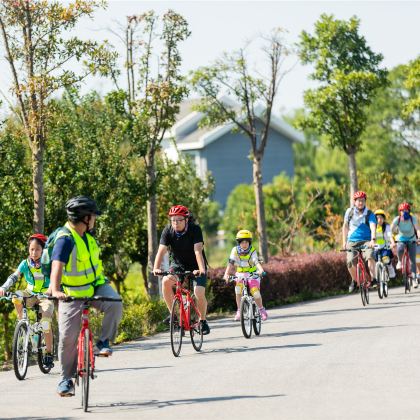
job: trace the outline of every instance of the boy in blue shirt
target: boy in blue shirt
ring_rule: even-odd
[[[366,207],[366,202],[367,196],[365,192],[361,191],[356,191],[353,196],[354,202],[354,206],[346,210],[342,232],[343,248],[353,250],[347,253],[347,264],[352,280],[349,289],[350,294],[354,289],[356,276],[357,254],[356,248],[365,245],[366,247],[363,251],[363,259],[368,262],[369,271],[372,279],[372,286],[378,283],[374,277],[375,269],[375,262],[373,254],[373,250],[376,240],[376,226],[377,222],[374,213]]]

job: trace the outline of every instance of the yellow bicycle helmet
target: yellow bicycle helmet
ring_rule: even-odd
[[[252,233],[248,230],[239,230],[236,235],[236,239],[238,243],[242,241],[243,240],[248,240],[251,244],[252,240]]]
[[[384,219],[386,219],[386,214],[384,210],[382,209],[377,209],[377,211],[376,209],[374,213],[377,217],[379,215],[383,216]]]

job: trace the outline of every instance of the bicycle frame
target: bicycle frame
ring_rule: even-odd
[[[359,278],[359,270],[356,270],[356,282],[358,286],[367,287],[367,289],[370,285],[371,281],[369,270],[366,269],[365,262],[364,262],[361,249],[357,249],[358,256],[357,257],[357,266],[360,270],[361,275],[362,274],[361,278]]]
[[[189,331],[195,326],[189,322],[190,318],[191,310],[191,305],[197,313],[201,320],[201,314],[199,310],[191,296],[190,290],[182,287],[183,280],[182,282],[179,276],[180,275],[176,275],[176,289],[174,297],[178,299],[182,302],[181,308],[181,326],[185,331]],[[190,286],[191,279],[188,276],[188,286]],[[183,300],[185,295],[185,301]]]
[[[84,341],[85,331],[88,330],[89,332],[89,356],[91,368],[90,369],[90,377],[94,380],[95,359],[93,349],[93,344],[92,335],[91,331],[89,327],[89,304],[86,302],[84,302],[82,312],[82,323],[81,330],[79,334],[78,343],[78,352],[77,371],[76,375],[82,377],[86,372],[84,364]]]

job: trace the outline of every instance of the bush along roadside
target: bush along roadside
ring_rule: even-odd
[[[324,252],[326,253],[302,254],[286,257],[271,257],[264,267],[268,274],[261,282],[261,289],[264,305],[270,307],[276,305],[300,301],[347,292],[350,281],[350,276],[347,269],[345,256],[336,252]],[[208,296],[209,300],[208,312],[232,311],[236,309],[233,284],[226,284],[223,277],[226,268],[217,268],[209,272]]]

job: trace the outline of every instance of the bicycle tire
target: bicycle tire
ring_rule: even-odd
[[[176,296],[173,301],[170,322],[170,326],[171,348],[174,356],[178,357],[180,353],[182,344],[183,329],[181,315],[181,302]]]
[[[89,329],[85,329],[84,333],[83,342],[83,370],[81,379],[82,393],[81,391],[82,397],[82,405],[84,412],[87,412],[89,400],[89,394],[90,372],[90,364],[91,366],[90,359],[90,333]]]
[[[49,367],[47,367],[44,363],[44,358],[46,351],[46,345],[45,336],[44,332],[39,332],[38,335],[38,342],[37,357],[38,365],[42,373],[47,374],[50,372],[53,366]],[[54,336],[53,338],[53,350],[54,348]]]
[[[252,306],[248,299],[244,298],[241,302],[240,310],[241,318],[241,326],[244,337],[249,339],[251,337],[252,333]]]
[[[383,290],[383,294],[385,298],[388,297],[388,288],[389,274],[388,269],[386,266],[383,270],[384,281]]]
[[[362,279],[362,271],[358,264],[356,271],[356,280],[359,285],[360,293],[363,306],[366,306],[365,296],[363,288]]]
[[[256,336],[259,336],[261,333],[261,325],[262,327],[261,314],[260,316],[259,310],[257,306],[254,301],[253,306],[254,316],[252,321],[253,325],[253,329]]]
[[[29,336],[28,326],[25,321],[19,321],[15,328],[13,340],[13,348],[12,352],[14,372],[17,379],[20,380],[24,380],[27,372],[28,367],[29,349]]]
[[[362,288],[364,289],[365,299],[367,306],[369,303],[369,287],[366,286],[366,285]]]
[[[403,273],[403,279],[405,287],[405,294],[409,293],[411,292],[410,281],[409,276],[405,273]]]
[[[377,279],[379,284],[378,285],[378,295],[380,299],[383,299],[384,295],[383,292],[384,282],[383,273],[384,269],[379,263],[377,266]]]
[[[203,342],[203,336],[202,325],[200,321],[200,318],[193,305],[190,303],[190,315],[189,319],[190,333],[191,342],[194,349],[198,352],[201,350]],[[195,305],[197,303],[194,301]]]

